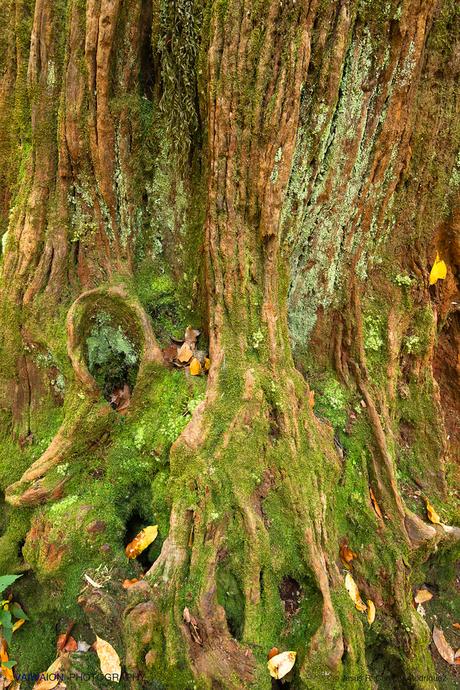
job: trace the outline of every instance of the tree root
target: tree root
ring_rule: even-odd
[[[112,410],[108,404],[96,405],[100,399],[101,392],[94,378],[90,373],[86,364],[84,348],[91,317],[96,312],[102,309],[114,314],[117,318],[135,338],[141,351],[140,375],[148,364],[155,363],[164,365],[161,351],[157,344],[148,316],[138,301],[129,295],[123,286],[91,289],[80,295],[70,308],[67,317],[67,347],[77,383],[82,386],[86,397],[81,401],[77,399],[77,412],[73,407],[71,416],[65,420],[45,452],[27,469],[20,480],[7,487],[5,494],[6,501],[13,506],[31,506],[60,498],[66,481],[66,477],[51,481],[48,476],[51,470],[62,463],[70,460],[78,438],[88,448],[108,430],[112,421]],[[77,394],[81,398],[81,390]]]

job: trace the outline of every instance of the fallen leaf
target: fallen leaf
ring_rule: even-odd
[[[78,644],[76,640],[71,636],[69,636],[65,644],[63,651],[70,653],[78,650]]]
[[[193,327],[189,326],[186,328],[185,335],[185,339],[184,337],[185,342],[192,346],[196,344],[197,339],[200,334],[200,331],[192,328]]]
[[[455,652],[454,659],[455,664],[460,664],[460,648]]]
[[[193,354],[193,352],[190,346],[186,341],[180,348],[177,354],[177,360],[182,363],[185,364],[189,362],[192,358]]]
[[[205,372],[208,372],[210,368],[211,364],[211,360],[207,357],[205,357],[204,362],[204,363],[203,367]]]
[[[378,516],[379,518],[383,520],[383,516],[380,508],[373,491],[371,487],[370,490],[370,496],[373,507],[375,512]]]
[[[158,534],[158,525],[150,526],[143,529],[126,547],[125,552],[128,558],[133,559],[137,557],[141,553],[155,540]]]
[[[453,627],[460,630],[460,623],[453,623],[452,626]]]
[[[185,607],[183,613],[183,618],[184,622],[188,624],[190,632],[192,638],[197,644],[202,645],[203,643],[199,630],[198,626],[198,622],[194,616],[192,616],[188,608],[189,607]]]
[[[376,611],[373,601],[368,599],[367,602],[367,616],[368,622],[370,625],[375,621]]]
[[[417,591],[414,598],[415,603],[420,604],[421,604],[428,601],[432,599],[433,595],[431,592],[426,589],[423,588],[418,590]]]
[[[439,257],[439,253],[436,253],[436,257],[430,273],[429,280],[429,284],[431,285],[435,284],[438,280],[446,278],[447,272],[447,267],[444,261]]]
[[[357,554],[353,551],[350,548],[346,543],[343,543],[340,548],[340,552],[339,552],[341,560],[343,564],[346,568],[349,568],[351,561],[357,557]]]
[[[268,653],[267,657],[268,659],[269,660],[275,656],[279,654],[279,650],[277,647],[273,647]]]
[[[425,498],[426,508],[428,519],[434,524],[441,524],[441,520],[439,516],[433,507],[429,502],[427,498]]]
[[[52,690],[57,687],[61,680],[60,675],[61,668],[62,664],[62,658],[60,655],[50,666],[45,673],[41,674],[44,678],[37,681],[33,687],[33,690]],[[51,675],[52,678],[48,679]]]
[[[178,346],[173,344],[162,350],[165,362],[172,363],[175,358],[176,358],[178,353]]]
[[[197,376],[201,374],[202,370],[201,364],[200,363],[198,359],[194,358],[191,360],[190,367],[190,374],[193,376]]]
[[[6,642],[3,640],[1,640],[0,647],[0,657],[1,665],[0,669],[3,676],[7,681],[14,681],[14,675],[12,669],[11,669],[4,665],[9,661],[9,658],[6,647]]]
[[[121,665],[119,657],[116,651],[110,643],[96,636],[95,648],[99,658],[101,671],[103,675],[110,675],[113,682],[119,682],[121,674]]]
[[[25,619],[18,619],[13,625],[13,632],[14,632],[18,629],[26,622]]]
[[[296,656],[296,652],[292,651],[287,651],[276,655],[269,659],[267,665],[271,676],[276,679],[281,679],[288,674],[295,664]]]
[[[367,608],[360,596],[359,590],[351,574],[347,572],[345,579],[345,586],[349,594],[354,603],[357,610],[363,612],[367,610]]]
[[[313,409],[315,404],[315,392],[314,390],[310,390],[309,393],[309,405],[311,409]]]
[[[96,582],[89,576],[85,573],[84,575],[84,579],[92,586],[97,589],[102,587],[103,585],[100,584]]]
[[[455,664],[454,657],[454,652],[452,648],[447,641],[442,630],[434,625],[432,636],[433,641],[440,655],[447,663],[451,664]]]
[[[135,578],[131,579],[125,579],[122,584],[123,588],[127,589],[141,580],[137,579],[139,578]]]

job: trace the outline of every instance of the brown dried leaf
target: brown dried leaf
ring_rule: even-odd
[[[428,601],[432,599],[433,595],[431,592],[424,588],[418,590],[417,591],[414,598],[415,603],[420,604],[421,604]]]
[[[357,553],[351,550],[349,546],[345,543],[343,543],[340,548],[340,557],[343,564],[346,568],[349,568],[351,561],[357,557]]]
[[[383,516],[380,508],[373,491],[371,487],[370,489],[370,496],[373,507],[375,512],[379,518],[383,520]]]
[[[455,664],[454,657],[454,652],[452,648],[446,639],[442,630],[434,625],[432,636],[433,641],[440,655],[447,663],[451,664]]]
[[[177,359],[180,363],[184,364],[188,363],[191,359],[193,355],[193,352],[190,346],[186,341],[181,347],[178,352],[177,355]]]
[[[173,344],[171,344],[171,345],[162,350],[164,360],[169,363],[172,363],[175,358],[176,358],[178,353],[178,349],[177,345]]]
[[[110,675],[113,682],[119,682],[121,675],[121,665],[119,657],[116,651],[110,643],[96,636],[95,648],[99,658],[101,671],[103,675]]]
[[[203,645],[203,643],[199,630],[198,626],[198,622],[195,617],[190,614],[188,607],[185,607],[183,613],[183,620],[189,627],[190,634],[193,640],[199,645]]]
[[[199,335],[200,335],[200,331],[192,328],[193,327],[189,326],[186,328],[184,341],[193,347],[196,343]]]

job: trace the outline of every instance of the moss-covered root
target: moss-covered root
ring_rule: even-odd
[[[6,491],[6,500],[13,506],[32,506],[60,497],[67,479],[58,474],[53,476],[54,469],[84,448],[89,449],[110,427],[113,421],[113,414],[109,405],[100,402],[101,390],[87,367],[85,347],[93,317],[101,310],[109,313],[117,324],[133,338],[141,357],[140,374],[153,362],[163,364],[162,352],[157,344],[149,319],[136,297],[130,295],[124,286],[108,286],[84,292],[70,307],[67,317],[67,346],[69,357],[72,363],[75,380],[66,400],[66,417],[60,429],[46,450],[23,475],[19,481],[9,486]]]
[[[143,582],[131,588],[132,606],[127,609],[126,620],[130,665],[157,678],[168,678],[168,688],[184,688],[187,673],[208,689],[215,683],[230,690],[246,687],[270,688],[270,679],[266,666],[266,654],[274,643],[293,645],[299,655],[294,673],[294,687],[320,688],[324,681],[320,673],[313,677],[310,669],[325,670],[339,683],[345,646],[341,621],[333,601],[333,589],[343,585],[332,554],[338,552],[334,527],[328,526],[327,507],[338,471],[334,450],[318,451],[320,438],[312,431],[309,448],[300,430],[307,424],[316,426],[311,413],[297,396],[299,379],[295,371],[280,373],[281,387],[271,380],[269,397],[260,378],[257,386],[255,374],[251,374],[252,386],[246,386],[242,396],[222,409],[221,397],[208,390],[208,404],[197,409],[193,419],[173,447],[171,458],[173,505],[169,533],[159,557]],[[315,625],[293,637],[286,622],[280,584],[290,573],[309,582],[315,604],[308,602],[318,616]],[[236,600],[224,606],[218,590],[223,573],[225,583],[238,582]],[[364,657],[362,637],[347,635],[347,646],[362,665]],[[276,495],[272,518],[265,514],[263,503],[271,491]],[[214,431],[215,419],[225,420],[225,428]],[[319,462],[328,469],[319,480]],[[285,539],[278,561],[279,538]],[[275,410],[271,396],[279,395]],[[276,440],[266,445],[271,431]]]

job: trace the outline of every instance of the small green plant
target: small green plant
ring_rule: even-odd
[[[366,350],[377,352],[381,349],[384,344],[384,341],[381,334],[382,325],[381,320],[378,316],[370,315],[365,317],[364,322],[364,346]]]
[[[30,620],[19,604],[13,601],[12,596],[8,598],[4,599],[0,602],[0,627],[1,635],[8,646],[11,642],[13,633],[27,620]],[[13,680],[13,675],[11,670],[17,662],[9,658],[4,644],[2,642],[2,658],[0,670],[5,678],[9,680]],[[2,593],[22,575],[4,575],[0,577],[0,593]],[[16,623],[12,622],[15,617]]]
[[[413,283],[413,279],[408,275],[402,274],[397,274],[394,279],[394,282],[400,287],[408,287]]]
[[[419,354],[421,350],[421,341],[419,336],[415,335],[412,335],[405,338],[404,343],[404,350],[409,354]]]
[[[335,428],[340,428],[344,426],[346,421],[346,416],[347,398],[339,382],[333,378],[329,378],[324,385],[322,392],[318,392],[317,404],[316,407],[319,414],[329,420]]]
[[[253,348],[257,350],[260,346],[264,339],[263,333],[262,333],[260,329],[259,330],[253,333],[252,336],[252,344]]]

